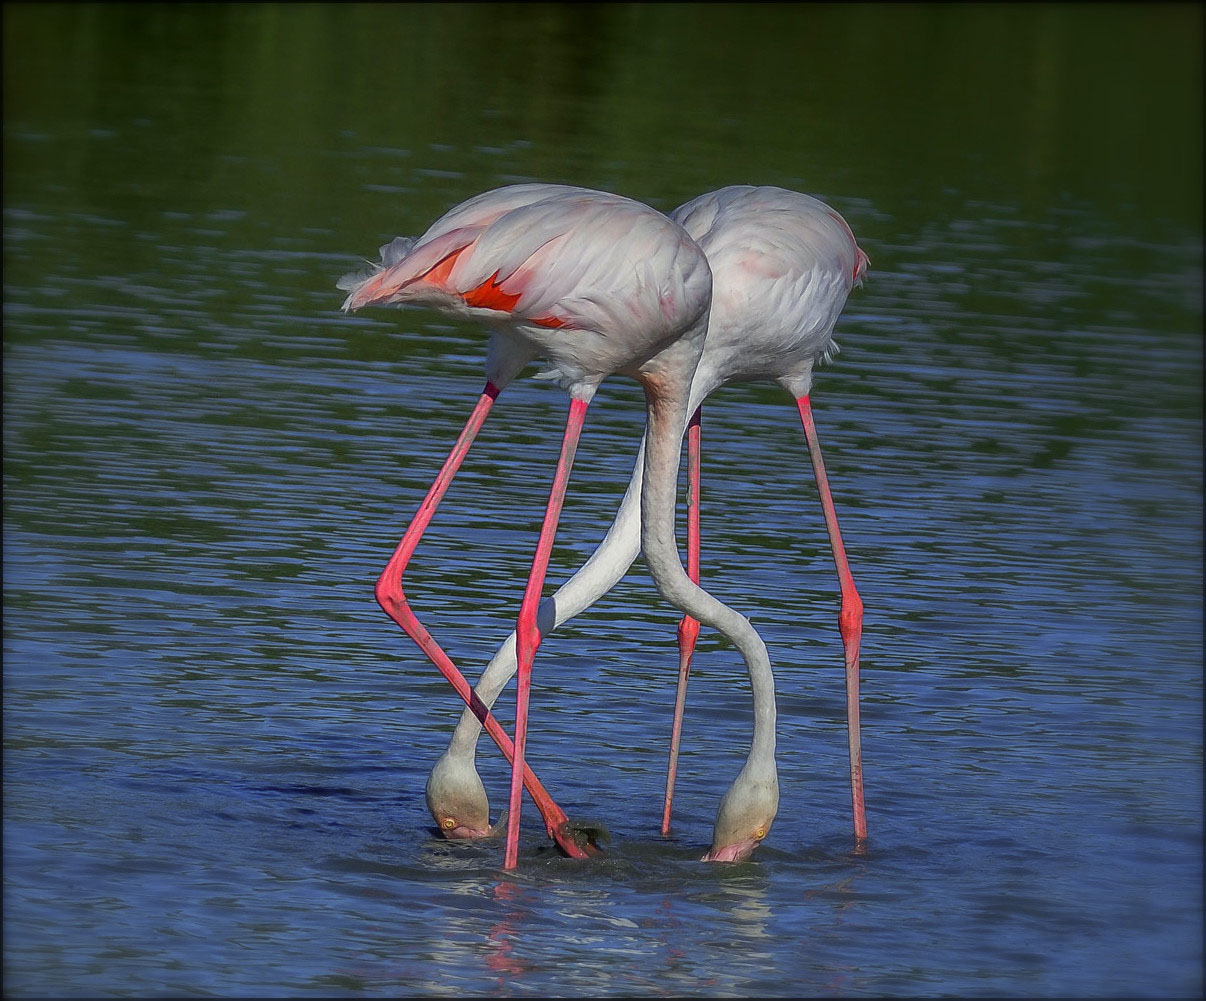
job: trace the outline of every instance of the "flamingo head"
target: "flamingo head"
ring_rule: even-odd
[[[433,767],[426,786],[426,800],[428,808],[443,837],[455,840],[485,838],[495,833],[489,822],[489,803],[484,787],[471,759],[466,761],[446,751]]]
[[[701,860],[711,862],[740,862],[746,860],[769,832],[778,809],[778,790],[777,777],[772,766],[769,773],[760,776],[746,767],[742,771],[722,799],[716,820],[712,847]]]

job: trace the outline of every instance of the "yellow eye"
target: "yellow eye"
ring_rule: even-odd
[[[444,829],[449,830],[455,828],[456,824],[455,820],[451,818],[445,818],[441,823],[441,825]]]
[[[760,840],[765,837],[767,832],[765,826],[756,830],[754,834],[755,839]]]

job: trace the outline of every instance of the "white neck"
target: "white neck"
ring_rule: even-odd
[[[681,444],[689,414],[689,386],[673,371],[663,371],[650,378],[643,378],[647,397],[647,416],[644,479],[641,500],[641,541],[646,562],[662,595],[679,609],[722,633],[739,649],[749,671],[754,703],[754,731],[747,767],[759,771],[774,765],[776,707],[773,674],[765,644],[748,619],[707,593],[689,579],[682,565],[675,537],[675,516]]]

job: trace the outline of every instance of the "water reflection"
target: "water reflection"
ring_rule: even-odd
[[[768,937],[767,924],[774,916],[763,892],[752,886],[728,886],[685,897],[676,891],[642,905],[639,913],[633,914],[629,900],[640,883],[615,883],[616,868],[608,865],[602,885],[533,888],[507,880],[496,884],[493,898],[504,914],[488,933],[491,947],[483,959],[489,972],[499,975],[496,985],[528,990],[520,984],[530,974],[539,974],[544,915],[551,905],[545,894],[552,892],[551,908],[556,920],[571,929],[573,948],[563,959],[580,964],[574,979],[581,990],[640,991],[660,996],[676,996],[684,982],[702,984],[702,989],[725,991],[748,975],[748,971],[773,962],[771,951],[755,947],[754,940]],[[611,959],[631,964],[620,977],[610,963]]]
[[[523,891],[514,882],[504,881],[494,885],[493,900],[506,912],[501,920],[491,926],[487,934],[488,948],[484,962],[490,972],[498,975],[497,984],[502,988],[509,979],[515,979],[525,972],[525,966],[514,954],[514,940],[523,924],[523,914],[518,905]]]
[[[486,856],[497,874],[497,850],[483,853],[481,845],[447,845],[432,840],[426,865],[438,854],[455,869],[458,856],[462,875],[433,888],[433,921],[419,951],[446,972],[442,988],[529,993],[544,981],[550,948],[554,950],[568,990],[584,993],[650,993],[656,996],[680,996],[687,988],[722,994],[739,993],[778,975],[787,975],[819,992],[851,984],[854,971],[835,967],[825,958],[834,941],[860,932],[860,877],[850,874],[839,857],[809,852],[809,884],[791,905],[777,899],[775,866],[789,858],[775,852],[770,871],[756,864],[702,869],[683,858],[669,864],[666,849],[654,843],[632,845],[604,859],[580,864],[551,855],[526,857],[519,873],[491,879],[479,868]],[[779,930],[787,920],[793,927],[794,959],[782,956]]]

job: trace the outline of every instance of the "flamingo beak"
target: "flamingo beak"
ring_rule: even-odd
[[[443,837],[449,840],[474,840],[491,837],[491,831],[488,829],[483,830],[462,825],[458,825],[450,829],[442,829],[442,833]]]
[[[752,837],[747,839],[719,847],[714,847],[700,860],[707,862],[741,862],[749,858],[762,839]]]
[[[445,817],[440,823],[441,835],[448,840],[476,840],[499,837],[505,834],[507,825],[507,812],[504,810],[494,825],[483,828],[458,823],[452,816]]]

